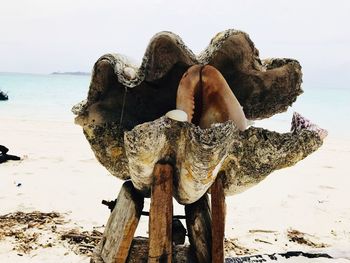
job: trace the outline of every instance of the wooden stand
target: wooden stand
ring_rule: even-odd
[[[212,262],[219,263],[224,263],[224,242],[225,220],[226,208],[224,191],[223,186],[222,175],[219,173],[216,180],[211,188],[212,214]]]
[[[206,194],[196,202],[192,204],[185,206],[186,223],[188,234],[189,241],[192,249],[197,259],[198,263],[212,263],[212,258],[211,253],[212,241],[211,224],[212,224],[210,208],[208,194]]]
[[[149,248],[148,263],[171,263],[172,259],[172,226],[173,206],[172,201],[173,179],[173,169],[171,165],[157,163],[154,168],[151,198],[151,202],[149,220]]]
[[[106,226],[102,242],[101,257],[105,263],[122,263],[126,262],[133,237],[139,221],[143,207],[144,200],[142,196],[138,195],[133,186],[131,181],[126,181],[123,185],[117,199],[116,205],[113,210]]]
[[[151,201],[149,217],[149,238],[148,255],[145,255],[145,249],[137,250],[130,248],[137,246],[137,241],[133,241],[133,237],[141,215],[143,207],[143,199],[134,188],[130,180],[125,182],[118,196],[117,202],[107,223],[102,242],[96,250],[97,256],[95,255],[91,262],[96,263],[147,263],[175,263],[179,262],[186,263],[224,263],[224,239],[225,217],[225,198],[223,188],[222,176],[220,173],[211,188],[211,210],[208,195],[206,194],[195,203],[185,206],[186,222],[190,244],[191,254],[188,249],[183,250],[184,246],[179,249],[179,246],[174,247],[174,252],[180,255],[173,255],[172,229],[173,207],[172,199],[173,193],[173,168],[170,164],[159,162],[154,166],[153,177],[153,182],[151,192]]]

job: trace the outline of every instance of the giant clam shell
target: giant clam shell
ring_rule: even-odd
[[[278,133],[259,128],[252,127],[242,132],[238,131],[232,121],[216,124],[207,129],[202,129],[190,123],[176,121],[164,116],[168,111],[175,109],[177,87],[183,74],[192,64],[210,64],[217,68],[223,75],[239,101],[248,119],[266,118],[286,110],[302,92],[300,87],[302,74],[300,64],[294,59],[272,59],[263,61],[259,59],[257,50],[247,34],[236,30],[227,30],[216,35],[205,50],[197,56],[187,47],[178,36],[170,32],[160,32],[151,39],[140,67],[133,65],[123,56],[116,54],[108,54],[101,57],[95,64],[87,100],[74,107],[73,112],[77,115],[76,123],[80,124],[98,160],[115,176],[124,180],[131,179],[135,187],[147,197],[150,189],[154,164],[161,159],[170,162],[175,166],[174,184],[175,198],[182,204],[192,203],[199,199],[210,187],[219,172],[223,171],[225,195],[230,195],[238,193],[259,182],[274,170],[292,165],[317,149],[323,143],[316,132],[301,130],[296,133]]]

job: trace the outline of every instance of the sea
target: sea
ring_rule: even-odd
[[[71,111],[72,106],[86,98],[89,86],[91,75],[71,75],[7,73],[0,73],[0,90],[8,94],[9,101],[0,101],[0,125],[2,119],[37,120],[63,121],[74,122],[74,116]],[[294,104],[285,113],[277,114],[270,118],[264,120],[254,121],[251,125],[262,127],[280,132],[288,132],[290,128],[290,124],[293,112],[296,111],[321,127],[327,129],[330,135],[343,136],[350,138],[349,132],[350,124],[350,88],[322,87],[303,85],[304,93],[299,96]]]

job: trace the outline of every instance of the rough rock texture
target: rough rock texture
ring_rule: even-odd
[[[105,168],[113,175],[121,179],[125,180],[130,178],[128,165],[128,161],[126,158],[124,148],[124,139],[123,137],[124,133],[123,128],[116,123],[103,123],[105,124],[96,125],[92,124],[85,126],[83,130],[86,138],[90,144],[94,152],[96,157]]]
[[[257,184],[273,171],[292,166],[316,150],[322,145],[322,141],[316,132],[307,130],[303,130],[297,133],[279,133],[260,128],[250,127],[249,129],[238,134],[235,141],[229,150],[228,157],[226,158],[222,168],[225,172],[224,182],[226,195],[237,194]]]
[[[317,133],[303,130],[293,133],[281,134],[253,127],[243,132],[239,132],[231,121],[214,125],[208,129],[202,129],[192,124],[175,121],[163,116],[169,111],[175,109],[177,89],[182,75],[192,64],[211,64],[221,72],[240,103],[248,119],[266,118],[286,110],[302,92],[300,87],[302,74],[300,64],[294,59],[273,59],[261,61],[258,56],[258,51],[246,33],[235,30],[227,30],[216,35],[205,50],[197,57],[184,44],[178,36],[170,32],[161,32],[151,39],[140,67],[133,65],[123,56],[116,54],[109,54],[101,57],[95,64],[87,100],[74,107],[73,112],[77,115],[76,123],[81,125],[88,140],[98,160],[114,175],[124,180],[130,177],[136,189],[140,190],[145,196],[149,195],[154,164],[163,158],[173,163],[176,168],[174,178],[174,195],[180,203],[187,204],[195,202],[208,190],[220,170],[225,171],[224,185],[227,196],[238,193],[259,182],[274,170],[293,165],[318,148],[323,143]]]
[[[303,159],[322,145],[322,141],[317,133],[305,129],[295,133],[279,133],[260,128],[252,127],[242,132],[238,131],[232,121],[214,125],[208,129],[202,129],[190,123],[175,121],[166,117],[162,117],[156,120],[136,126],[133,130],[124,132],[124,139],[121,133],[116,132],[118,125],[113,128],[113,124],[95,125],[90,125],[87,137],[91,145],[110,172],[122,179],[126,179],[130,177],[136,189],[140,190],[145,196],[149,195],[152,178],[153,168],[157,161],[164,159],[174,164],[176,168],[174,178],[174,195],[179,202],[185,204],[195,202],[207,191],[214,181],[219,171],[225,171],[224,183],[225,195],[237,194],[258,183],[274,170],[290,166]]]

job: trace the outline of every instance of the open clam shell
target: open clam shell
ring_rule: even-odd
[[[131,179],[135,187],[146,196],[149,194],[154,164],[161,159],[170,162],[175,166],[174,185],[174,196],[182,204],[194,203],[210,188],[220,170],[224,175],[224,187],[226,196],[238,193],[259,182],[274,170],[293,165],[321,146],[322,141],[316,132],[303,129],[293,133],[278,133],[259,128],[251,127],[244,131],[239,131],[232,121],[215,124],[207,129],[202,129],[190,123],[173,120],[163,115],[175,109],[177,89],[180,80],[185,71],[194,64],[211,64],[221,72],[243,108],[245,115],[248,119],[257,119],[266,118],[286,110],[301,92],[301,68],[299,63],[292,59],[275,59],[260,61],[257,50],[247,34],[236,30],[227,30],[214,37],[205,51],[198,56],[194,55],[184,44],[178,36],[170,32],[162,32],[154,36],[150,42],[140,67],[133,66],[123,55],[109,54],[101,57],[95,64],[87,100],[74,107],[73,112],[77,115],[76,123],[82,126],[85,135],[99,161],[115,176],[123,180]]]

